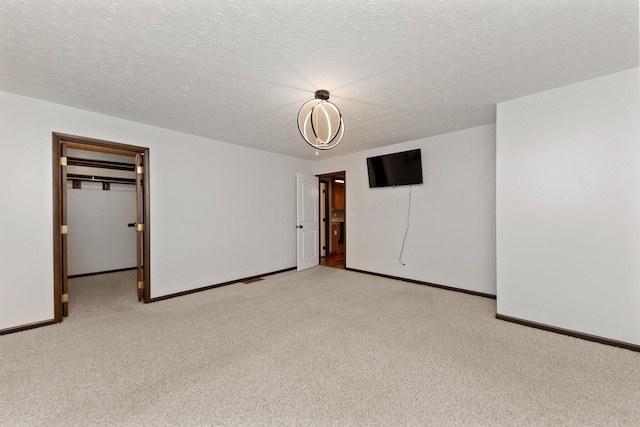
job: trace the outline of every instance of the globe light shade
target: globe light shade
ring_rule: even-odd
[[[316,93],[316,98],[303,104],[298,113],[298,128],[302,136],[307,143],[318,150],[328,150],[334,148],[341,142],[344,135],[344,123],[342,115],[337,107],[332,103],[328,101],[329,97],[329,92],[325,90],[318,90]]]

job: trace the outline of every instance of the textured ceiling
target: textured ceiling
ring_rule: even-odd
[[[321,159],[495,122],[495,103],[638,66],[638,0],[368,0],[364,1],[162,0],[131,1],[65,0],[1,0],[0,5],[0,90],[11,92],[144,123],[293,156],[314,159],[314,151],[300,137],[295,120],[299,107],[319,89],[327,89],[344,115],[346,134],[339,148],[320,154]]]

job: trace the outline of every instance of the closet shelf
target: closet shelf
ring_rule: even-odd
[[[127,163],[111,161],[103,160],[91,159],[75,157],[68,157],[68,166],[77,166],[99,168],[103,168],[107,169],[129,171],[135,171],[135,165],[132,163]]]

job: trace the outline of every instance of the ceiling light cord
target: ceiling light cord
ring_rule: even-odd
[[[404,266],[406,266],[406,265],[402,260],[405,244],[407,236],[410,226],[410,215],[411,205],[412,189],[412,185],[409,185],[409,197],[408,201],[407,222],[407,226],[405,232],[401,250],[399,258],[399,262]]]

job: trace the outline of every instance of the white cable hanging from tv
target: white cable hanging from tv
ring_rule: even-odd
[[[316,155],[319,154],[318,150],[328,150],[334,148],[342,141],[344,134],[344,123],[342,115],[339,110],[333,103],[328,101],[329,97],[329,92],[325,90],[319,90],[315,92],[315,99],[310,100],[303,104],[298,113],[298,128],[302,136],[307,143],[316,149]]]

